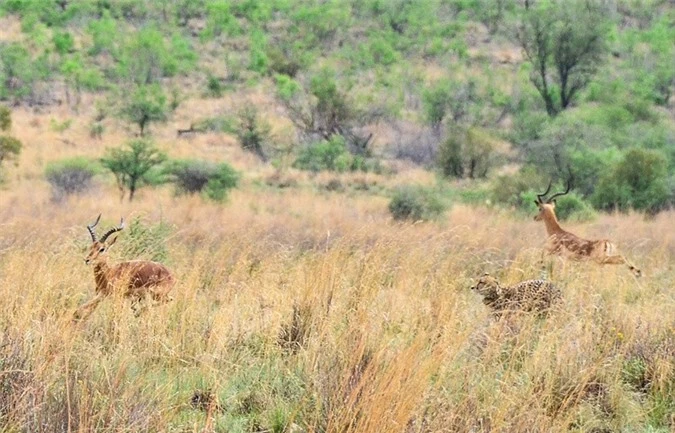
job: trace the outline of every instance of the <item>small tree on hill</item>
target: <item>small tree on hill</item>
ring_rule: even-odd
[[[147,85],[137,87],[133,92],[124,98],[120,112],[121,117],[134,124],[138,125],[140,136],[145,136],[147,126],[153,122],[163,122],[167,120],[168,112],[166,96],[159,85]]]
[[[543,99],[549,116],[554,116],[569,106],[580,91],[587,85],[602,61],[606,51],[605,36],[607,27],[605,18],[606,12],[598,2],[592,1],[571,0],[562,2],[542,1],[532,5],[527,1],[521,24],[517,30],[518,41],[532,67],[530,79]]]
[[[373,135],[363,133],[360,128],[376,117],[376,113],[359,112],[344,90],[339,85],[334,72],[324,69],[311,79],[308,85],[303,86],[287,77],[278,79],[278,94],[280,101],[284,106],[290,119],[307,142],[319,142],[323,140],[330,140],[335,136],[340,136],[345,139],[349,151],[355,155],[368,156]]]
[[[263,147],[269,138],[270,126],[259,118],[256,108],[252,105],[246,105],[238,114],[238,122],[236,134],[242,148],[257,155],[262,161],[267,161],[267,156]]]
[[[8,160],[16,158],[20,153],[22,146],[21,142],[17,139],[9,135],[0,135],[0,166],[4,160]],[[11,118],[11,113],[10,109],[3,105],[0,105],[0,131],[10,131],[12,123]]]
[[[134,140],[129,142],[125,148],[108,149],[106,157],[101,158],[101,164],[108,169],[114,174],[114,175],[123,200],[126,190],[129,190],[129,201],[133,200],[136,191],[139,187],[148,182],[148,175],[151,169],[166,161],[166,155],[149,142],[144,140]]]

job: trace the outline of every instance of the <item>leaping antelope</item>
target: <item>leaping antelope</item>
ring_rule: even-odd
[[[87,227],[93,242],[85,259],[86,264],[93,263],[94,275],[96,285],[94,298],[82,305],[75,313],[75,319],[79,320],[88,317],[102,300],[117,289],[121,289],[125,297],[132,299],[134,308],[145,298],[150,298],[159,303],[164,303],[173,299],[168,295],[176,282],[171,271],[161,263],[144,260],[125,261],[114,265],[109,265],[107,261],[107,250],[117,241],[117,235],[107,242],[110,235],[124,229],[124,219],[122,218],[119,226],[109,229],[98,241],[94,230],[100,219],[100,214],[95,222]],[[135,308],[136,314],[140,311]]]
[[[560,225],[555,214],[556,197],[564,196],[570,191],[571,183],[568,179],[566,190],[554,194],[547,199],[545,199],[551,188],[551,182],[544,193],[538,194],[535,202],[540,212],[534,217],[535,221],[544,221],[548,236],[548,243],[546,249],[546,253],[554,255],[564,255],[575,260],[592,260],[600,264],[625,264],[636,277],[642,276],[641,270],[632,265],[624,256],[619,253],[615,245],[608,240],[589,240],[583,239],[563,229]]]

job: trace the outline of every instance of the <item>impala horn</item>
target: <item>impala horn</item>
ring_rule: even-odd
[[[100,240],[101,242],[105,242],[108,237],[112,234],[116,232],[120,231],[124,229],[124,220],[122,217],[119,226],[112,228],[105,233],[101,238]]]
[[[550,181],[547,188],[545,192],[541,194],[537,194],[537,201],[540,203],[544,203],[544,201],[546,194],[550,191],[552,183],[551,181]]]
[[[551,196],[548,200],[549,203],[555,199],[557,197],[566,195],[570,190],[571,188],[571,180],[568,180],[566,190],[563,192],[556,193]]]
[[[95,242],[97,241],[96,236],[94,229],[99,222],[101,215],[100,213],[99,215],[94,223],[90,225],[87,225],[87,228],[92,238],[92,241]]]

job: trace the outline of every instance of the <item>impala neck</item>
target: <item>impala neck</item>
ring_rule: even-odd
[[[108,279],[109,267],[105,259],[101,259],[96,261],[94,265],[94,274],[96,285],[96,292],[106,291],[108,284]]]
[[[546,208],[543,213],[543,218],[546,228],[548,235],[551,236],[563,232],[563,230],[559,224],[554,212]]]

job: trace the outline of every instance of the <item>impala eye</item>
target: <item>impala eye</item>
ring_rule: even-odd
[[[101,248],[99,251],[99,253],[101,253],[105,251],[105,248]]]

